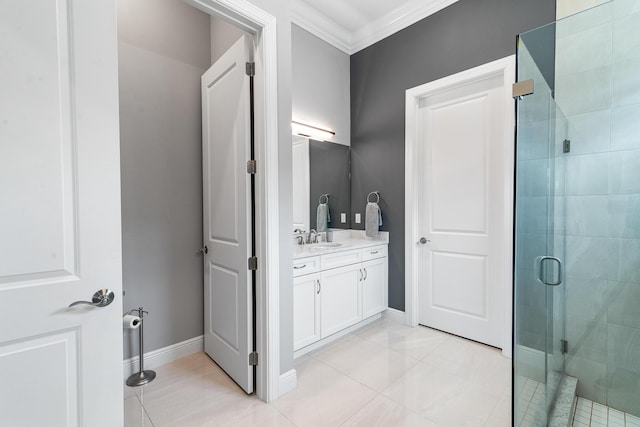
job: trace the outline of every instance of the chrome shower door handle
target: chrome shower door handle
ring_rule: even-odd
[[[76,301],[70,304],[68,307],[72,307],[78,305],[88,305],[96,307],[104,307],[109,305],[115,298],[115,294],[112,290],[106,289],[102,289],[94,293],[92,297],[92,301]]]
[[[562,262],[559,258],[551,256],[540,256],[535,258],[535,262],[538,266],[537,270],[538,276],[536,280],[545,285],[553,286],[557,286],[561,284],[563,280],[563,269]],[[558,277],[556,281],[546,281],[544,277],[544,271],[545,261],[549,261],[557,263],[558,269]],[[534,266],[534,271],[536,271],[535,268]]]

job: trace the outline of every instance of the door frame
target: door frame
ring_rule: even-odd
[[[258,397],[267,402],[273,401],[279,396],[280,362],[279,290],[280,276],[279,262],[280,242],[278,175],[278,133],[277,60],[276,18],[246,0],[181,0],[184,2],[210,15],[217,16],[254,35],[256,42],[254,60],[256,67],[255,127],[256,157],[258,165],[256,177],[256,238],[258,258],[256,308],[257,323],[256,334],[259,362],[257,366],[255,391]]]
[[[504,138],[503,150],[506,159],[503,172],[505,177],[514,177],[514,167],[515,103],[511,95],[511,87],[515,80],[515,55],[513,55],[406,90],[405,117],[405,324],[414,327],[418,325],[419,313],[419,258],[419,248],[417,243],[419,226],[419,179],[423,166],[421,162],[423,148],[419,142],[419,105],[422,99],[462,85],[492,77],[501,76],[503,80],[505,110],[507,115],[503,131]],[[502,335],[502,354],[507,357],[512,358],[512,303],[513,289],[512,285],[513,255],[513,194],[514,184],[513,179],[507,179],[504,195],[504,212],[506,220],[504,226],[504,244],[507,249],[505,253],[504,285],[501,291],[503,297],[504,317]]]

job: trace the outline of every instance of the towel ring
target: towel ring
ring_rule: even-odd
[[[367,202],[372,203],[372,202],[370,199],[371,195],[375,195],[376,197],[375,203],[379,203],[380,199],[380,196],[378,191],[373,191],[369,193],[367,197]]]
[[[319,204],[328,203],[329,195],[330,194],[322,194],[319,199]],[[326,200],[324,203],[322,200],[324,197]]]

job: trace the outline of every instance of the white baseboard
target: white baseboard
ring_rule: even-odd
[[[383,319],[388,320],[400,323],[405,324],[405,313],[406,312],[391,308],[387,308],[383,313]]]
[[[377,314],[368,318],[340,331],[333,334],[314,343],[295,351],[294,352],[294,360],[306,354],[325,346],[330,343],[335,341],[359,329],[363,328],[371,323],[381,319],[382,314]]]
[[[199,352],[204,351],[204,340],[203,336],[199,336],[166,347],[145,353],[144,358],[145,369],[154,369],[183,357]],[[123,365],[124,379],[128,377],[139,370],[139,355],[131,358],[124,360]]]
[[[297,387],[297,373],[295,369],[291,369],[285,373],[280,375],[279,379],[278,392],[278,397],[280,397]]]

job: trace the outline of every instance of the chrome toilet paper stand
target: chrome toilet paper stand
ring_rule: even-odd
[[[131,387],[144,385],[152,381],[156,377],[156,373],[152,370],[144,370],[144,353],[143,342],[144,314],[148,314],[148,312],[143,310],[143,306],[138,308],[130,310],[127,314],[131,314],[137,311],[137,315],[141,320],[139,329],[139,349],[140,353],[139,360],[139,372],[133,374],[126,380],[126,384]]]

